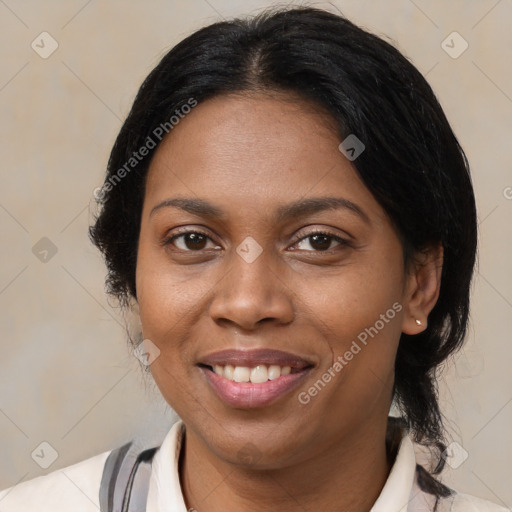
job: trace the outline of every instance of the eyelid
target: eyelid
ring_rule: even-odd
[[[346,231],[322,225],[318,225],[308,225],[303,227],[299,229],[295,237],[294,237],[296,241],[298,241],[309,236],[312,236],[316,234],[322,234],[330,236],[334,238],[342,240],[348,242],[354,240],[353,236]]]
[[[165,234],[160,243],[165,246],[171,244],[172,241],[177,238],[191,233],[196,233],[206,237],[215,244],[220,245],[215,241],[213,237],[204,230],[200,228],[191,227],[188,226],[178,227],[172,230],[172,234]],[[199,251],[182,251],[185,252],[201,252]]]
[[[317,227],[318,228],[313,228],[309,231],[303,232],[296,235],[292,243],[289,247],[295,246],[300,242],[315,235],[325,235],[335,240],[342,246],[350,246],[349,240],[350,236],[344,237],[330,229]],[[166,234],[162,240],[162,245],[169,245],[172,241],[181,236],[191,233],[196,233],[204,236],[215,244],[220,245],[214,238],[203,229],[187,226],[178,227],[173,230],[172,234]],[[329,251],[305,251],[308,252],[316,252],[320,253]],[[184,251],[182,252],[199,252],[199,251]]]
[[[337,233],[327,228],[314,228],[310,231],[297,235],[292,245],[293,246],[306,239],[315,235],[325,235],[335,240],[342,246],[351,246],[347,236],[346,238]],[[328,251],[305,251],[308,252],[312,252],[325,253],[333,250],[332,248]]]

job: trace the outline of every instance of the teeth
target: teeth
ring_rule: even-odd
[[[291,373],[291,366],[286,366],[282,367],[277,365],[271,365],[267,367],[266,365],[259,365],[252,368],[239,366],[225,365],[227,366],[215,365],[212,370],[218,375],[232,381],[239,382],[264,383],[268,380],[274,380],[280,377]]]
[[[224,368],[223,376],[229,380],[233,380],[234,367],[231,365],[226,365]]]
[[[276,365],[271,365],[268,370],[268,376],[269,380],[273,380],[279,377],[280,377],[281,373],[281,367],[280,367]]]
[[[233,377],[233,381],[238,382],[249,382],[250,378],[250,369],[247,367],[238,367],[238,366],[234,368]]]
[[[268,371],[265,365],[260,365],[251,369],[250,376],[250,381],[253,383],[262,383],[267,381],[268,379]]]

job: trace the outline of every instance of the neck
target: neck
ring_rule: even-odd
[[[300,510],[322,510],[326,511],[349,510],[353,512],[368,512],[378,497],[389,474],[390,466],[386,450],[386,429],[384,423],[384,428],[367,428],[365,432],[358,428],[357,435],[347,438],[310,458],[306,458],[296,464],[276,469],[243,469],[212,455],[200,439],[191,432],[186,433],[180,456],[180,475],[182,490],[188,510],[192,509],[198,512],[224,512],[229,502],[229,509],[244,512],[254,511],[269,512],[273,511],[290,512]]]

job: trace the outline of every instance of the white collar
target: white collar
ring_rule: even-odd
[[[164,439],[160,447],[154,455],[147,503],[146,512],[188,512],[184,501],[179,478],[179,470],[178,466],[180,453],[185,425],[180,419],[172,427]]]
[[[404,436],[400,443],[396,458],[386,482],[377,500],[372,507],[370,512],[387,512],[391,511],[402,512],[408,512],[410,499],[416,472],[416,459],[413,444],[409,437]]]
[[[187,512],[180,485],[178,467],[179,456],[185,427],[184,423],[180,420],[172,426],[154,457],[147,506],[147,512]],[[414,512],[414,510],[425,510],[415,506],[419,498],[423,495],[417,486],[415,477],[416,471],[416,461],[413,443],[406,435],[401,441],[396,458],[388,478],[377,500],[373,506],[370,512]]]

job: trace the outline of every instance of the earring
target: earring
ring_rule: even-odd
[[[416,319],[415,321],[418,326],[421,326],[422,324],[422,322],[420,320]]]

